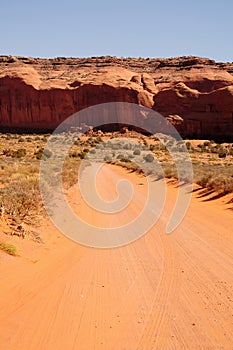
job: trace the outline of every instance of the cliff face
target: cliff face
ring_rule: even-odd
[[[0,131],[17,129],[44,130],[52,130],[62,121],[73,113],[90,106],[106,102],[133,102],[154,109],[169,119],[184,136],[229,139],[233,139],[233,63],[217,63],[212,60],[195,57],[186,57],[167,59],[120,59],[112,57],[105,57],[82,59],[71,58],[39,59],[23,57],[16,57],[0,56]]]

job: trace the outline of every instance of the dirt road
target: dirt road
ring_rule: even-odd
[[[0,350],[87,350],[92,349],[121,350],[168,350],[224,349],[229,350],[233,348],[233,252],[232,211],[216,202],[193,198],[189,209],[182,223],[172,235],[165,235],[164,229],[175,200],[177,191],[174,187],[169,186],[165,208],[159,221],[145,236],[126,246],[113,249],[97,249],[81,246],[62,236],[48,221],[41,226],[41,232],[46,244],[36,250],[36,260],[28,259],[24,256],[14,258],[1,253],[0,260]],[[89,209],[82,203],[78,191],[72,189],[67,196],[75,211],[88,222],[98,226],[104,224],[108,227],[124,224],[141,210],[141,199],[146,196],[146,179],[133,174],[127,174],[124,169],[104,166],[98,176],[97,187],[102,197],[111,201],[116,194],[115,181],[123,177],[130,180],[137,194],[135,199],[126,211],[107,220],[93,209]]]

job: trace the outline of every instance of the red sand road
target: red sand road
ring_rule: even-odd
[[[176,189],[169,185],[165,210],[159,222],[142,238],[127,246],[114,249],[94,249],[79,245],[64,237],[48,222],[41,227],[41,234],[48,238],[44,245],[37,249],[37,259],[33,261],[22,256],[15,258],[0,253],[0,350],[72,350],[104,349],[108,350],[195,349],[233,349],[233,252],[232,211],[217,202],[205,202],[194,198],[183,222],[173,234],[165,235],[164,228],[176,198]],[[116,167],[104,166],[100,172],[97,183],[98,190],[104,198],[110,200],[115,193],[115,181],[123,177],[130,180],[140,197],[146,197],[146,179],[133,174],[127,174],[125,170]],[[71,190],[68,196],[75,210],[90,223],[101,226],[104,221],[103,216],[91,209],[85,208],[76,190]],[[135,203],[128,207],[126,214],[120,214],[112,219],[112,226],[121,224],[138,213],[137,193]],[[111,225],[110,221],[105,225]]]

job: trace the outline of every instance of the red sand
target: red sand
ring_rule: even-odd
[[[193,197],[188,213],[179,228],[171,235],[164,234],[164,227],[176,197],[176,190],[169,185],[166,208],[161,219],[148,234],[131,244],[120,248],[103,250],[84,247],[75,243],[61,235],[50,222],[45,222],[41,228],[41,234],[46,243],[29,252],[29,248],[23,256],[15,258],[0,253],[0,350],[65,350],[76,349],[80,350],[99,349],[113,350],[190,349],[232,349],[233,329],[233,254],[232,211],[217,202],[205,202]],[[111,192],[115,193],[112,181],[113,176],[128,178],[137,190],[145,194],[145,179],[133,174],[127,174],[123,169],[103,166],[97,185],[103,197],[109,200]],[[101,225],[104,219],[93,210],[85,210],[75,190],[71,190],[68,196],[75,209],[90,223]],[[112,225],[123,223],[126,215],[130,217],[139,210],[134,202],[128,209],[127,214],[115,218]]]

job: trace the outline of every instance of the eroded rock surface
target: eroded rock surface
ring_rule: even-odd
[[[127,102],[136,103],[154,109],[166,117],[173,123],[183,136],[192,137],[233,139],[233,63],[218,63],[210,59],[195,57],[183,57],[167,59],[150,59],[105,57],[81,58],[65,58],[43,59],[24,57],[0,56],[0,130],[28,129],[33,130],[52,130],[62,121],[70,115],[87,107],[106,102]]]

